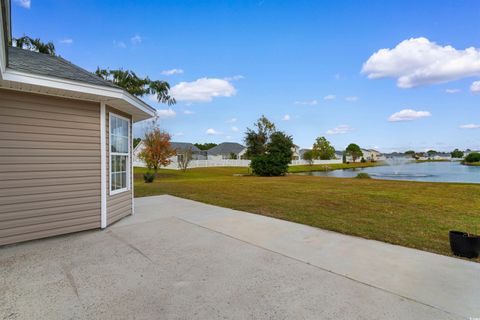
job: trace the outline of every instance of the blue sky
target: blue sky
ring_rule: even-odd
[[[147,97],[143,99],[159,110],[161,127],[173,135],[173,141],[208,142],[234,141],[242,142],[245,129],[263,114],[275,122],[278,127],[294,137],[294,142],[302,147],[310,147],[317,136],[326,136],[337,149],[343,149],[349,143],[354,142],[365,148],[377,148],[383,151],[436,149],[449,151],[455,147],[480,149],[480,81],[480,40],[480,3],[476,1],[309,1],[113,1],[13,0],[13,37],[25,34],[55,43],[59,55],[93,72],[97,66],[130,69],[154,79],[168,80],[179,103],[170,108],[152,101]],[[144,125],[137,124],[134,133],[141,136]]]

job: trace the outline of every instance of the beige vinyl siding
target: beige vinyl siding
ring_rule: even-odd
[[[110,112],[126,118],[130,119],[130,135],[132,131],[132,126],[131,116],[115,109],[107,106],[106,111],[106,129],[107,133],[106,135],[107,167],[106,169],[107,173],[107,225],[109,225],[128,215],[132,214],[132,191],[133,185],[131,180],[130,183],[130,189],[126,191],[112,195],[110,195],[110,146],[109,142],[110,136],[109,126],[110,120]],[[131,138],[129,139],[130,161],[130,166],[131,168],[132,154]],[[126,179],[132,179],[129,175]]]
[[[96,103],[4,90],[0,90],[0,245],[23,241],[100,227],[100,106]]]

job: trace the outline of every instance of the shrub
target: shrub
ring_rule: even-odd
[[[468,163],[480,162],[480,153],[476,152],[473,152],[469,154],[465,157],[465,162]]]
[[[370,175],[367,173],[358,173],[356,177],[356,178],[361,179],[371,179]]]
[[[284,175],[288,170],[288,161],[285,161],[284,157],[278,155],[272,154],[265,154],[253,158],[251,162],[251,166],[253,174],[261,176],[279,176]]]
[[[144,181],[146,183],[151,183],[153,182],[155,178],[155,174],[153,173],[148,172],[143,175]]]
[[[366,163],[366,161],[364,157],[362,157],[360,162],[362,163]]]

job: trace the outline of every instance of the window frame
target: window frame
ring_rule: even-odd
[[[130,191],[131,187],[131,140],[131,120],[128,118],[109,111],[109,130],[108,134],[109,140],[108,148],[109,154],[109,195],[113,195],[125,192]],[[112,136],[111,132],[112,126],[112,118],[116,118],[127,121],[127,126],[128,136],[127,147],[128,153],[112,152]],[[121,189],[112,190],[112,156],[126,156],[126,187]]]

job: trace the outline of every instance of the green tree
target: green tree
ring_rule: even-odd
[[[285,175],[288,170],[288,166],[291,160],[293,153],[292,149],[294,146],[292,137],[285,134],[285,133],[277,131],[272,133],[270,136],[270,140],[267,144],[265,148],[266,149],[264,154],[255,156],[251,161],[251,165],[253,173],[260,176],[278,176]]]
[[[142,139],[140,138],[134,138],[133,141],[133,148],[134,148],[140,143]]]
[[[12,42],[12,46],[18,47],[20,48],[38,52],[55,56],[55,47],[53,43],[51,42],[44,43],[38,38],[34,39],[28,36],[23,35],[25,36],[18,38],[14,38]]]
[[[244,156],[248,159],[252,159],[256,156],[265,154],[267,145],[270,140],[270,136],[276,131],[276,126],[263,115],[257,121],[254,125],[254,129],[247,128],[245,140],[247,150]]]
[[[328,160],[333,159],[335,156],[335,149],[325,137],[318,137],[315,142],[313,146],[313,151],[315,159]]]
[[[417,153],[413,150],[409,150],[404,153],[407,157],[408,156],[414,158],[416,154]]]
[[[455,150],[451,152],[451,157],[454,158],[463,158],[464,154],[464,152],[459,150],[460,149],[455,149]]]
[[[363,156],[363,153],[360,148],[357,144],[352,143],[348,145],[345,151],[345,153],[346,155],[351,157],[353,162],[357,161],[355,160]]]
[[[305,151],[302,157],[303,157],[303,160],[307,161],[309,165],[313,165],[313,163],[314,159],[315,159],[313,150],[307,150],[309,151]]]
[[[480,162],[480,153],[476,152],[471,152],[473,153],[469,153],[465,158],[465,162],[468,163],[475,163]]]
[[[169,82],[157,80],[153,81],[149,79],[149,77],[142,78],[137,76],[133,71],[120,69],[114,70],[96,68],[95,74],[107,81],[111,82],[120,87],[121,87],[134,96],[140,97],[148,94],[152,94],[156,95],[158,101],[170,105],[172,105],[176,103],[175,99],[170,95],[170,87]]]
[[[218,145],[215,143],[205,143],[201,144],[199,143],[195,143],[194,145],[201,150],[206,151],[204,150],[208,150]]]

